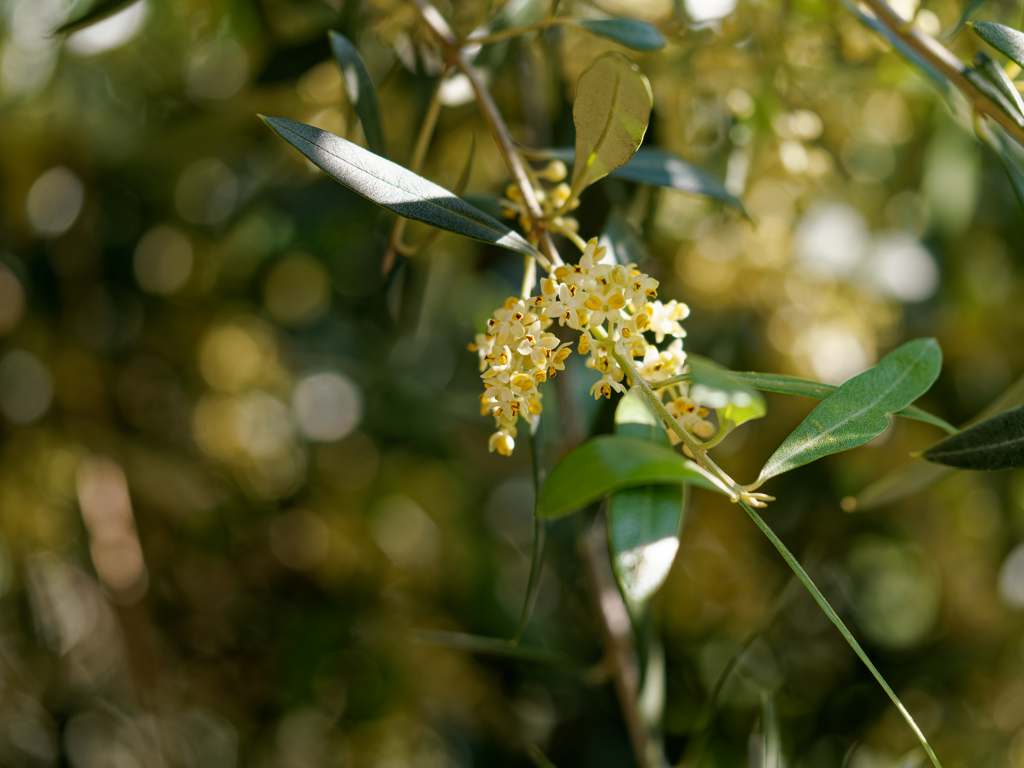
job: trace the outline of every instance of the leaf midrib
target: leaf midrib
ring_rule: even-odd
[[[622,74],[621,69],[615,65],[615,82],[613,86],[613,94],[607,120],[600,136],[593,149],[589,155],[581,175],[581,179],[585,182],[589,175],[591,168],[596,160],[601,149],[606,141],[615,117],[615,113],[619,97]]]
[[[972,446],[939,452],[926,452],[926,458],[946,458],[966,455],[983,451],[987,451],[1008,446],[1012,446],[1019,443],[1024,444],[1024,436],[1019,436],[1004,441],[976,446]]]
[[[286,126],[281,127],[304,142],[314,146],[352,168],[373,178],[387,185],[414,196],[422,202],[440,209],[467,221],[470,221],[502,237],[507,237],[509,233],[515,231],[504,232],[495,229],[487,223],[471,218],[460,212],[441,205],[428,198],[424,198],[420,193],[402,186],[379,176],[372,172],[367,170],[336,154],[326,147],[310,141],[305,137]],[[456,197],[454,194],[436,184],[441,189]],[[386,162],[390,162],[383,158]]]

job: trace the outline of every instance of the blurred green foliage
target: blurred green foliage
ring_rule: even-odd
[[[633,756],[613,691],[599,674],[417,643],[415,628],[509,637],[518,619],[529,571],[533,492],[526,451],[508,459],[484,451],[491,424],[478,416],[476,359],[464,347],[520,279],[520,257],[445,234],[426,254],[380,272],[391,216],[324,177],[262,126],[255,113],[282,115],[364,142],[326,34],[333,28],[354,41],[378,87],[389,157],[405,164],[442,63],[409,4],[395,0],[140,0],[104,22],[62,38],[49,33],[89,10],[83,1],[2,0],[0,25],[0,764],[15,766],[527,766],[535,744],[560,768],[628,765]],[[598,236],[612,211],[642,235],[643,270],[661,280],[660,295],[691,304],[686,348],[738,370],[772,371],[840,383],[910,337],[937,336],[946,365],[923,406],[955,424],[967,420],[1024,373],[1024,218],[999,162],[928,80],[841,6],[824,0],[564,0],[560,14],[614,14],[654,22],[669,43],[661,52],[631,54],[652,82],[655,108],[645,141],[710,169],[749,210],[751,221],[707,199],[606,179],[583,195],[581,235]],[[867,447],[791,472],[768,489],[781,499],[765,515],[855,630],[949,768],[1024,764],[1024,471],[954,474],[929,492],[872,512],[843,513],[838,502],[942,437],[931,425],[900,419]],[[707,734],[706,765],[742,766],[768,690],[790,766],[889,766],[915,745],[914,735],[807,594],[795,592],[776,605],[789,571],[736,506],[696,490],[674,568],[651,609],[665,637],[667,695],[663,727],[671,760],[693,744],[709,693],[739,644],[769,615],[723,687]],[[492,90],[518,141],[531,147],[573,145],[571,101],[578,75],[613,42],[566,25],[484,49]],[[553,523],[535,614],[523,640],[595,666],[603,651],[573,541],[592,516]],[[478,138],[469,194],[497,197],[508,181],[486,125],[456,82],[450,84],[423,174],[451,188]],[[612,404],[587,402],[588,372],[568,366],[546,412],[545,452],[554,459],[593,431],[612,432]],[[768,393],[768,418],[742,425],[715,453],[735,478],[750,478],[814,402]],[[956,26],[963,10],[954,0],[928,0],[917,23],[935,34]],[[469,32],[486,17],[488,2],[439,4],[457,31]],[[1020,11],[993,0],[975,13],[1014,26]],[[962,32],[949,45],[966,61],[983,43]],[[510,0],[502,13],[528,24],[531,4]]]

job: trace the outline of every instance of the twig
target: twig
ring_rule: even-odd
[[[880,23],[884,24],[892,34],[899,38],[925,61],[930,64],[962,93],[972,104],[975,110],[989,117],[996,122],[1024,147],[1024,129],[991,98],[976,88],[966,75],[967,66],[936,40],[909,24],[892,10],[884,0],[863,0],[864,4],[872,11]]]

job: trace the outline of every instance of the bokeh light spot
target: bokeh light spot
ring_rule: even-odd
[[[272,352],[272,343],[266,334],[253,325],[228,324],[210,332],[201,344],[199,356],[200,368],[207,381],[213,388],[225,392],[239,392],[259,378],[262,374]]]
[[[274,266],[267,278],[264,288],[266,306],[271,315],[280,322],[287,325],[298,325],[309,322],[321,316],[328,307],[330,299],[330,279],[324,267],[314,258],[306,254],[298,253],[287,257]]]
[[[48,369],[32,354],[23,350],[13,350],[0,359],[0,409],[11,422],[18,424],[28,424],[42,417],[48,410],[51,404],[53,395],[53,379]]]
[[[49,237],[55,237],[67,231],[77,219],[81,211],[84,200],[84,187],[80,179],[67,167],[60,166],[50,169],[39,176],[30,189],[26,203],[26,212],[30,225],[38,234]]]
[[[187,221],[194,224],[215,225],[227,219],[234,210],[238,195],[238,184],[234,173],[222,162],[215,158],[204,158],[194,162],[185,168],[178,180],[175,191],[175,204],[181,216]]]
[[[188,58],[184,71],[187,90],[190,96],[199,101],[209,100],[213,101],[227,99],[234,95],[245,85],[249,72],[249,61],[245,50],[237,43],[230,39],[221,39],[208,42],[197,47]]]
[[[307,510],[297,509],[285,513],[275,518],[269,528],[270,544],[272,552],[283,565],[296,570],[310,570],[323,561],[329,551],[330,535],[328,527],[318,515]]]
[[[193,252],[189,240],[178,229],[168,226],[158,226],[151,229],[141,238],[135,251],[133,265],[136,278],[140,286],[147,292],[164,295],[172,294],[184,286],[191,274],[193,263]]]
[[[338,373],[328,372],[311,375],[299,382],[294,391],[292,401],[300,429],[311,440],[327,442],[341,439],[354,430],[362,416],[362,398],[358,387],[346,377]]]

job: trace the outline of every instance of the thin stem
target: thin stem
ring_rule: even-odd
[[[544,215],[533,188],[505,121],[479,75],[465,56],[454,33],[439,11],[426,0],[410,0],[427,26],[444,48],[449,61],[468,78],[474,91],[478,107],[488,124],[512,180],[519,188],[530,219],[532,232],[526,234],[538,236],[543,251],[555,266],[563,263],[544,225]]]
[[[863,649],[814,583],[809,575],[781,540],[753,508],[741,499],[740,504],[748,515],[777,549],[793,572],[809,591],[822,610],[838,629],[853,650],[866,666],[890,698],[913,731],[936,768],[941,768],[941,764],[924,735],[910,714],[871,661]]]
[[[513,646],[518,644],[532,614],[538,596],[546,541],[548,519],[534,515],[534,535],[531,553],[531,562],[526,594],[519,621],[508,643]],[[535,512],[543,480],[543,459],[542,455],[543,437],[542,426],[535,435],[530,429],[529,438],[531,453],[531,464],[535,498]]]
[[[435,85],[433,93],[417,137],[409,168],[415,173],[420,173],[441,111],[441,85],[447,72],[447,67]],[[407,219],[396,215],[389,235],[382,267],[384,274],[389,274],[394,265],[397,253],[401,253],[405,256],[413,255],[418,252],[415,247],[411,247],[402,242]]]
[[[974,86],[965,74],[967,67],[947,49],[933,38],[909,24],[892,10],[884,0],[863,0],[864,4],[870,8],[877,19],[957,88],[972,104],[975,110],[990,117],[1020,144],[1024,147],[1024,129],[993,100]]]
[[[483,36],[466,38],[461,43],[461,45],[484,45],[518,37],[533,32],[542,30],[549,27],[571,23],[571,19],[561,18],[558,19],[550,18],[543,21],[523,27],[512,29],[503,30]]]

